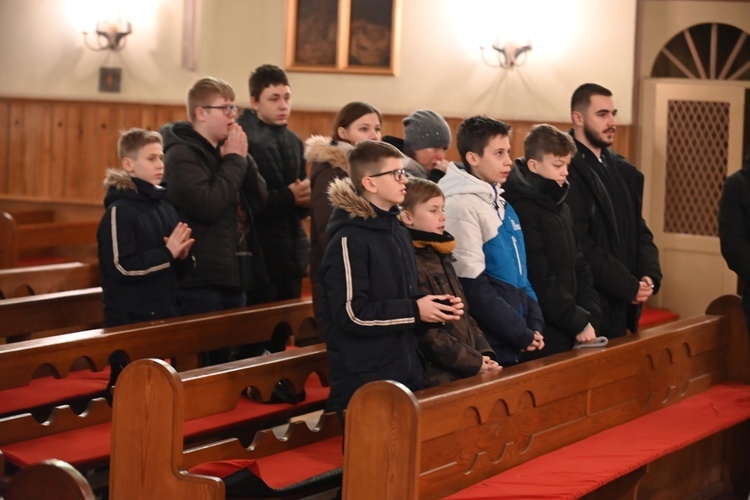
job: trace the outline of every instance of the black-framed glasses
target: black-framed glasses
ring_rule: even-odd
[[[368,176],[372,178],[388,175],[386,174],[392,174],[395,181],[398,182],[406,175],[405,169],[395,169]]]
[[[218,105],[200,106],[201,108],[208,109],[221,109],[224,114],[229,117],[233,114],[237,114],[239,111],[238,105],[234,104],[226,104],[224,105]]]

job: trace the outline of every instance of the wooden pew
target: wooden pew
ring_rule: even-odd
[[[0,346],[0,399],[9,398],[13,390],[24,389],[41,366],[46,366],[64,380],[44,381],[48,386],[67,380],[76,361],[84,358],[94,370],[100,371],[106,366],[109,355],[116,350],[122,350],[131,359],[150,357],[175,359],[179,370],[195,367],[199,352],[245,343],[265,341],[281,327],[303,337],[310,337],[315,327],[310,300],[290,300],[263,306],[254,306],[218,313],[205,314],[159,322],[68,334]],[[75,410],[64,405],[38,418],[28,412],[0,419],[0,449],[5,451],[6,461],[22,467],[26,457],[35,456],[41,448],[44,458],[61,458],[82,469],[106,467],[109,456],[109,440],[89,443],[91,450],[77,453],[67,449],[59,450],[60,444],[69,441],[70,447],[77,442],[94,441],[108,435],[111,418],[111,406],[100,396]],[[325,398],[310,398],[305,403],[265,416],[255,416],[255,427],[234,423],[221,432],[251,433],[258,428],[276,424],[301,411],[321,410]],[[324,371],[326,366],[324,356],[317,355],[318,371]],[[262,388],[261,395],[270,396],[271,389]],[[106,387],[107,376],[103,378],[100,394]],[[47,391],[54,392],[54,387],[47,387]],[[25,443],[33,443],[28,450]],[[268,378],[275,377],[273,371]]]
[[[285,379],[298,389],[304,385],[308,375],[315,372],[327,383],[327,354],[322,344],[287,352],[178,373],[167,364],[157,360],[141,360],[126,367],[116,387],[112,431],[112,454],[110,477],[110,495],[112,499],[147,498],[169,498],[214,499],[225,498],[225,485],[219,478],[185,472],[201,463],[229,460],[254,460],[315,444],[324,444],[340,453],[342,428],[335,414],[325,414],[313,430],[303,421],[294,421],[281,439],[277,439],[271,429],[257,433],[252,441],[237,439],[214,440],[192,448],[185,445],[185,426],[191,419],[206,418],[231,410],[246,387],[251,386],[266,400],[275,380]],[[333,475],[326,478],[329,482],[309,486],[311,490],[322,487],[326,490],[339,482],[339,477]],[[283,467],[291,475],[296,465],[289,463]]]
[[[475,498],[513,498],[509,489],[515,480],[525,492],[540,478],[533,475],[535,464],[551,464],[544,479],[553,485],[546,493],[557,498],[573,498],[589,492],[592,498],[650,498],[658,492],[668,491],[671,498],[710,498],[724,491],[748,494],[750,434],[747,419],[750,415],[750,348],[738,297],[723,297],[712,303],[706,316],[682,320],[610,342],[607,348],[574,351],[512,367],[495,376],[475,377],[412,394],[405,387],[390,381],[373,382],[357,391],[347,410],[343,498],[362,500],[390,498],[411,499],[443,498],[455,493],[457,498],[470,498],[468,487],[483,488]],[[624,442],[637,443],[639,418],[665,419],[673,404],[676,412],[682,405],[724,389],[727,380],[741,383],[725,390],[743,394],[738,400],[743,407],[738,425],[712,435],[694,445],[682,447],[625,475],[611,470],[610,482],[589,476],[586,464],[573,463],[584,470],[566,471],[566,461],[559,454],[579,449],[633,425],[637,429],[619,437]],[[553,489],[574,472],[582,473],[590,489],[574,493]],[[722,408],[719,401],[712,412],[731,415],[734,408]],[[605,468],[611,466],[606,455],[598,458]],[[599,479],[606,484],[592,493]],[[669,428],[671,420],[660,422]],[[626,466],[614,460],[616,468]]]
[[[20,262],[42,259],[63,261],[78,260],[82,257],[92,258],[93,251],[97,244],[96,236],[99,220],[73,221],[40,221],[39,217],[22,217],[19,221],[11,214],[7,212],[1,212],[0,220],[0,268],[10,268],[18,266]],[[33,221],[26,223],[21,221]]]
[[[92,500],[96,498],[90,486],[83,475],[70,465],[62,461],[52,459],[32,465],[15,475],[10,482],[3,496],[4,500]]]
[[[46,208],[33,208],[35,209],[10,210],[7,212],[11,215],[18,225],[53,222],[54,218],[54,210]]]
[[[0,269],[0,299],[16,298],[20,297],[95,287],[100,285],[99,267],[97,263],[90,263],[72,262],[66,263],[4,269]]]
[[[362,499],[405,498],[441,498],[520,464],[581,441],[601,431],[626,424],[717,388],[728,379],[750,382],[748,339],[736,297],[717,301],[706,316],[685,320],[612,342],[609,347],[565,353],[504,370],[501,374],[474,377],[413,394],[399,384],[388,381],[371,383],[356,393],[349,407],[344,455],[344,498]],[[187,471],[201,461],[256,459],[257,447],[243,449],[237,442],[208,444],[199,451],[186,450],[180,443],[183,414],[219,411],[234,400],[241,366],[217,367],[212,371],[198,370],[179,376],[162,363],[144,361],[127,368],[116,392],[111,490],[114,499],[146,496],[190,498],[198,500],[224,498],[224,484],[217,478]],[[741,426],[715,435],[710,445],[723,447],[726,469],[741,478],[749,436]],[[602,498],[628,498],[614,495],[634,486],[632,476],[600,490]],[[693,470],[708,463],[695,460],[695,449],[690,447],[690,454],[679,467]],[[657,467],[652,477],[673,478]],[[750,402],[750,385],[738,389]],[[209,392],[221,401],[207,402]],[[708,464],[714,473],[722,468]],[[166,437],[162,430],[173,429]],[[637,472],[643,476],[647,466]]]
[[[26,340],[102,326],[104,319],[101,287],[94,287],[77,290],[65,291],[4,300],[0,301],[0,343]]]

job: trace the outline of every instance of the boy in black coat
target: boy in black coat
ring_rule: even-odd
[[[371,381],[388,379],[400,382],[413,391],[421,388],[422,364],[418,355],[415,325],[420,321],[440,323],[459,319],[462,314],[462,304],[445,305],[435,301],[451,299],[449,295],[428,295],[417,299],[417,274],[411,239],[406,229],[400,225],[398,204],[404,200],[407,179],[401,164],[401,153],[389,144],[363,140],[349,154],[350,178],[334,180],[329,190],[334,209],[328,227],[329,242],[320,267],[320,276],[323,288],[325,342],[328,350],[331,386],[328,408],[342,415],[351,397],[358,388]]]
[[[597,294],[594,290],[590,270],[578,248],[569,207],[564,203],[570,186],[567,181],[569,164],[577,149],[570,136],[547,124],[533,126],[524,142],[524,158],[518,158],[505,186],[505,199],[511,203],[519,217],[526,245],[527,265],[531,284],[537,295],[545,322],[544,335],[546,347],[541,351],[531,351],[523,353],[523,359],[527,360],[569,350],[577,343],[587,344],[594,341],[599,323],[600,312]]]
[[[287,125],[292,106],[291,89],[287,76],[283,70],[274,65],[261,65],[250,75],[249,82],[251,109],[245,109],[236,121],[246,133],[249,141],[248,150],[258,166],[259,172],[267,184],[268,198],[266,206],[256,214],[255,223],[260,244],[264,257],[266,274],[269,278],[264,285],[248,291],[248,304],[254,304],[296,298],[301,296],[303,278],[309,263],[310,243],[301,221],[309,215],[311,190],[309,180],[306,176],[306,162],[304,156],[304,145],[300,139]]]
[[[105,201],[106,212],[99,226],[97,238],[106,327],[173,317],[180,314],[176,296],[178,275],[192,268],[193,260],[189,252],[194,242],[188,225],[179,221],[176,211],[166,200],[166,189],[161,184],[164,172],[162,138],[159,133],[141,129],[131,129],[122,134],[117,145],[122,168],[108,170],[104,185],[107,190]]]

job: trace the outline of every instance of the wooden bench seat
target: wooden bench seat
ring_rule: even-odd
[[[598,498],[613,498],[612,488],[606,486],[618,479],[646,467],[671,453],[686,449],[693,453],[704,453],[706,446],[699,442],[750,418],[750,385],[720,384],[675,404],[587,438],[519,465],[450,496],[449,500],[468,500],[492,497],[498,500],[514,500],[532,492],[539,496],[578,499],[604,486],[607,490],[597,492]],[[642,498],[650,498],[659,492],[646,489],[642,483],[639,492]]]
[[[638,325],[640,330],[662,325],[679,319],[679,315],[669,309],[652,307],[644,303]]]
[[[225,484],[227,497],[254,498],[299,498],[315,492],[329,490],[340,486],[341,482],[343,459],[343,435],[339,435],[254,459],[237,459],[203,463],[188,469],[189,474],[219,477]]]
[[[194,419],[185,422],[184,440],[188,443],[195,443],[207,439],[216,439],[237,434],[247,435],[248,429],[261,429],[288,421],[291,417],[320,410],[328,395],[328,388],[322,386],[318,377],[311,377],[311,381],[305,385],[306,399],[295,406],[287,403],[263,404],[244,397],[239,398],[234,408],[216,415]],[[111,452],[111,421],[99,424],[88,426],[4,445],[1,449],[7,463],[22,468],[47,459],[54,458],[62,460],[81,470],[104,467],[108,464]]]
[[[9,268],[26,265],[45,264],[83,260],[81,257],[95,257],[99,220],[69,221],[48,220],[38,215],[17,217],[7,212],[0,212],[0,268]],[[44,210],[39,213],[46,214]]]
[[[41,383],[66,385],[70,376],[85,378],[83,372],[71,371],[72,367],[84,359],[91,369],[91,375],[106,387],[103,371],[113,350],[122,350],[130,360],[148,357],[172,358],[181,371],[197,365],[198,353],[224,347],[269,340],[275,331],[288,331],[298,337],[311,338],[315,330],[311,300],[294,300],[150,323],[80,332],[4,345],[0,345],[0,399],[6,404],[5,396],[16,390],[28,389],[30,383],[39,382],[34,377],[42,365],[61,378],[57,380],[44,379]],[[33,454],[34,442],[30,455],[21,455],[22,443],[103,424],[109,425],[112,409],[103,398],[94,398],[75,408],[63,406],[41,416],[24,413],[0,419],[0,451],[9,446],[16,465],[22,466],[41,457]],[[262,405],[263,410],[271,410],[267,416],[249,413],[261,405],[239,409],[246,412],[234,418],[235,423],[245,418],[254,418],[257,427],[237,424],[250,434],[259,428],[285,421],[291,414],[322,409],[328,390],[312,387],[305,403],[284,408]],[[70,458],[70,462],[82,467],[102,462],[101,445],[86,458]],[[204,433],[217,434],[192,422],[195,428],[191,435],[199,440]],[[56,458],[56,445],[40,446],[47,458]],[[47,396],[57,400],[59,391],[51,390]],[[64,436],[53,438],[60,444],[67,442]],[[232,421],[228,420],[222,426],[231,428]],[[82,441],[72,438],[68,443]]]
[[[0,269],[0,299],[5,299],[65,291],[96,287],[100,286],[100,280],[98,263],[91,263],[71,262],[69,263]]]
[[[81,413],[93,398],[104,396],[110,376],[110,367],[106,367],[99,371],[83,370],[72,371],[63,379],[52,376],[39,377],[31,379],[27,385],[0,390],[0,418],[15,415],[24,412],[31,413],[35,418],[44,420],[54,406],[65,404],[70,405],[77,413]]]
[[[82,289],[43,294],[4,300],[0,301],[0,344],[49,336],[103,326],[104,320],[101,287],[93,287]]]
[[[634,460],[623,468],[592,449],[583,454],[590,460],[601,460],[611,478],[621,478],[600,486],[604,472],[591,479],[601,481],[589,488],[591,498],[637,498],[636,491],[669,491],[673,498],[699,497],[708,498],[723,492],[748,493],[750,434],[747,418],[750,413],[750,346],[738,297],[724,297],[712,303],[705,316],[678,321],[610,342],[609,347],[564,353],[509,368],[498,374],[471,378],[413,394],[404,387],[389,381],[372,382],[355,393],[347,410],[343,498],[370,499],[395,498],[443,498],[475,485],[486,482],[495,488],[494,477],[507,471],[508,477],[529,473],[527,468],[516,471],[514,467],[545,456],[555,463],[554,498],[572,498],[583,490],[563,491],[567,467],[565,447],[580,447],[613,433],[620,443],[642,444],[638,418],[651,418],[681,438],[676,444],[655,440],[650,443],[656,451],[645,466]],[[708,413],[732,414],[734,419],[721,423],[696,421],[701,432],[689,434],[671,416],[695,404],[707,406]],[[730,392],[733,398],[726,406],[712,404]],[[471,497],[468,489],[466,498],[488,498],[486,489]],[[527,484],[526,495],[543,495]],[[501,496],[503,487],[497,486],[490,494]],[[688,478],[701,477],[699,485]],[[571,471],[581,480],[581,470]],[[731,380],[739,385],[723,385]]]
[[[199,447],[186,448],[183,444],[190,419],[215,417],[233,409],[237,403],[238,395],[250,384],[263,393],[258,370],[267,364],[264,371],[265,381],[286,380],[295,388],[303,387],[308,373],[315,372],[327,381],[327,369],[321,370],[321,362],[327,363],[327,354],[322,344],[287,352],[178,373],[171,366],[156,360],[141,360],[126,367],[116,387],[113,419],[112,454],[110,478],[110,494],[113,499],[138,498],[225,498],[225,485],[218,477],[186,472],[190,470],[231,474],[244,468],[258,471],[259,477],[264,476],[259,470],[268,466],[271,488],[291,480],[291,488],[329,488],[330,482],[306,483],[305,478],[288,471],[299,467],[310,473],[309,468],[287,461],[291,455],[278,455],[285,452],[309,459],[313,472],[336,484],[340,479],[341,451],[341,429],[336,416],[325,413],[318,428],[310,429],[304,421],[293,422],[281,440],[271,430],[261,431],[250,443],[234,438],[204,443]],[[284,478],[278,476],[278,459],[283,462]],[[324,464],[316,450],[326,451]],[[267,398],[270,385],[266,384],[266,394],[260,397]]]
[[[0,411],[6,414],[27,408],[19,399],[26,398],[33,403],[31,407],[63,401],[58,395],[68,390],[61,388],[66,385],[79,386],[83,389],[88,388],[95,394],[106,383],[109,357],[115,351],[121,351],[131,360],[150,357],[173,358],[178,369],[185,370],[198,366],[199,353],[224,347],[266,341],[279,332],[310,341],[316,338],[311,300],[293,299],[275,303],[204,314],[105,329],[96,329],[13,343],[0,346]],[[51,376],[39,377],[40,369],[48,372]],[[74,370],[82,364],[86,364],[89,370]],[[45,391],[37,391],[37,386]]]

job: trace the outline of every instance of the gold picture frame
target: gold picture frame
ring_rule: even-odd
[[[398,65],[398,44],[400,28],[400,0],[287,0],[287,26],[286,69],[290,71],[368,74],[395,76]]]

